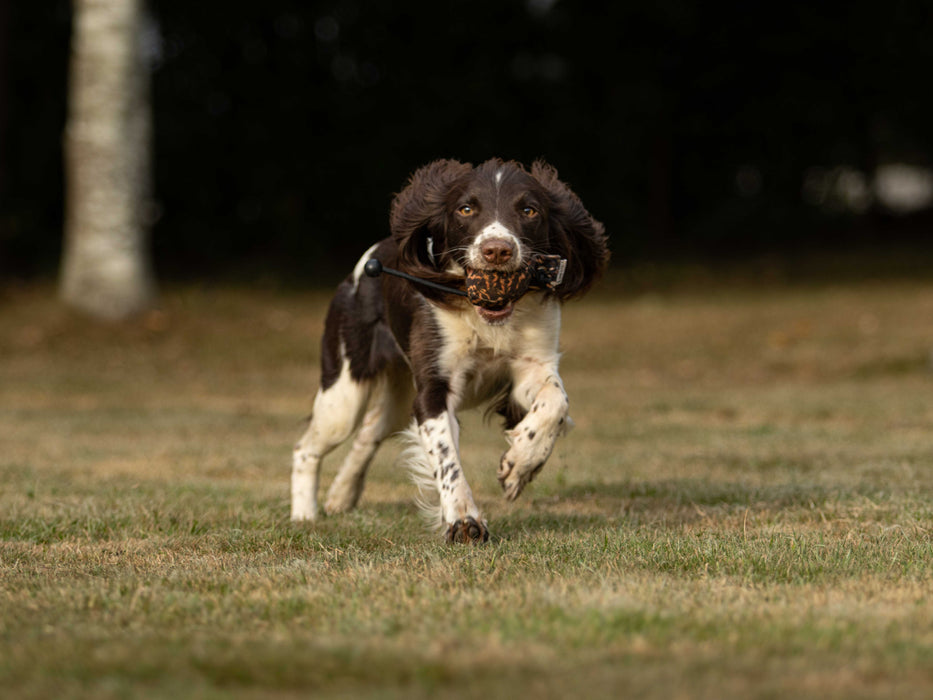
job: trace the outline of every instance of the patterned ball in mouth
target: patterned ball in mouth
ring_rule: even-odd
[[[487,270],[471,269],[467,271],[465,287],[469,301],[475,306],[482,317],[487,320],[500,318],[495,314],[502,312],[501,319],[507,318],[511,314],[513,303],[527,292],[532,281],[532,269],[527,265],[513,271]]]

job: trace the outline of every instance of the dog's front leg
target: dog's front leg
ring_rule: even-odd
[[[487,526],[474,502],[471,490],[464,475],[459,454],[459,428],[453,406],[447,401],[442,409],[433,411],[416,411],[419,439],[432,469],[432,475],[439,493],[441,513],[446,529],[447,542],[478,543],[487,541],[489,537]],[[421,400],[416,406],[425,405]]]
[[[501,458],[497,476],[508,500],[513,501],[541,469],[553,450],[557,437],[568,429],[571,425],[568,413],[569,401],[555,365],[530,363],[518,369],[512,400],[527,411],[521,421],[506,434],[511,446]]]

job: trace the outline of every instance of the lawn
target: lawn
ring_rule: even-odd
[[[463,459],[478,503],[488,516],[493,537],[486,547],[450,547],[423,525],[394,443],[379,453],[358,511],[297,526],[288,520],[290,454],[311,404],[327,292],[194,285],[163,290],[162,310],[114,328],[63,311],[48,285],[6,287],[0,296],[0,687],[8,698],[238,697],[493,698],[529,697],[746,698],[929,698],[933,687],[933,281],[920,278],[788,284],[763,280],[727,283],[712,277],[705,283],[638,285],[616,276],[564,311],[563,373],[576,426],[515,505],[502,500],[494,469],[505,444],[497,426],[469,413],[463,420]],[[323,488],[335,474],[338,455],[325,462]]]

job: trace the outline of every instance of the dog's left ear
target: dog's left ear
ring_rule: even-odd
[[[430,280],[442,273],[434,256],[445,249],[446,213],[446,204],[451,188],[456,181],[472,170],[472,164],[442,158],[419,169],[413,174],[404,188],[393,200],[390,212],[390,228],[399,250],[399,264],[405,271]]]
[[[549,235],[551,252],[559,255],[567,260],[567,266],[563,281],[554,293],[561,301],[583,295],[606,269],[610,256],[603,224],[593,218],[585,208],[577,195],[560,179],[555,168],[540,160],[534,162],[530,174],[545,188],[549,196]]]

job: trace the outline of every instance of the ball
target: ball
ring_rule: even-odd
[[[364,265],[364,273],[370,277],[378,277],[383,271],[382,263],[377,259],[371,257]]]
[[[510,303],[517,300],[527,292],[532,280],[531,269],[527,266],[515,271],[507,272],[492,270],[468,270],[465,285],[468,298],[471,303],[486,309],[495,310],[502,309]]]

